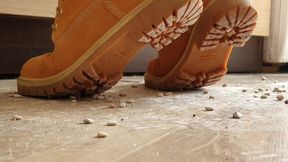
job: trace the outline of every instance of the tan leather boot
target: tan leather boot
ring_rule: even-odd
[[[199,17],[203,7],[202,0],[97,0],[59,0],[59,6],[57,9],[57,15],[53,27],[53,38],[55,45],[54,51],[34,58],[25,63],[21,71],[21,75],[18,80],[18,90],[20,94],[28,96],[63,96],[82,93],[86,94],[95,93],[99,93],[111,88],[122,76],[122,72],[126,65],[145,44],[151,43],[153,47],[160,49],[169,44],[187,30],[189,25],[193,25]]]
[[[145,81],[147,86],[154,89],[167,90],[188,90],[210,85],[215,83],[221,79],[227,72],[227,63],[232,50],[233,46],[240,47],[244,46],[245,42],[248,41],[256,25],[257,17],[257,12],[251,5],[250,0],[205,0],[203,13],[198,22],[185,34],[179,39],[175,41],[167,47],[160,51],[158,58],[150,62],[147,73],[145,76]]]

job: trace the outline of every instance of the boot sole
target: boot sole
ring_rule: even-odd
[[[199,8],[200,7],[204,8],[201,0],[146,0],[121,20],[89,49],[85,54],[72,65],[64,71],[54,76],[48,78],[38,79],[33,79],[20,77],[18,80],[18,93],[27,96],[41,97],[50,96],[87,95],[104,92],[116,84],[122,77],[122,73],[124,68],[140,49],[144,47],[147,43],[151,43],[154,48],[159,49],[160,45],[164,46],[169,44],[183,33],[189,26],[194,24],[200,15]],[[161,15],[159,16],[152,16],[150,15]]]
[[[210,3],[204,11],[202,16],[195,26],[191,35],[190,41],[185,53],[181,59],[173,69],[165,77],[156,77],[149,74],[145,74],[145,82],[146,86],[154,89],[174,91],[183,90],[191,90],[206,86],[209,86],[215,84],[223,78],[227,72],[227,65],[233,46],[240,47],[244,46],[251,36],[256,25],[257,19],[257,12],[251,5],[250,0],[229,0],[221,1],[217,0]]]

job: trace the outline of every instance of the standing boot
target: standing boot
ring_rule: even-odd
[[[256,11],[252,6],[250,0],[204,0],[204,10],[198,22],[194,26],[190,27],[189,31],[171,44],[160,51],[157,58],[150,62],[147,73],[145,76],[145,82],[148,87],[161,90],[188,90],[211,85],[219,81],[227,72],[227,64],[233,47],[241,47],[245,45],[245,42],[249,40],[256,25],[257,18],[258,16]]]

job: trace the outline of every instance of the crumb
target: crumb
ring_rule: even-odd
[[[288,100],[287,101],[286,99],[285,104],[288,104]]]
[[[247,89],[243,89],[242,92],[245,92],[243,93],[247,92]]]
[[[75,99],[70,101],[73,103],[77,103],[77,100]]]
[[[268,80],[267,79],[267,78],[263,76],[261,79],[262,79],[262,81]]]
[[[227,84],[223,84],[222,87],[227,87]]]
[[[203,92],[204,94],[208,94],[209,93],[208,90],[204,90]]]

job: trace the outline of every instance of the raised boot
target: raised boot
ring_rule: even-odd
[[[194,26],[190,27],[189,31],[171,44],[160,51],[158,57],[150,62],[147,73],[145,76],[145,85],[151,88],[162,90],[188,90],[211,85],[219,81],[227,72],[227,65],[233,46],[240,47],[245,46],[245,42],[249,40],[256,25],[258,15],[255,9],[253,8],[250,0],[204,0],[204,10],[199,20]]]
[[[55,46],[54,51],[31,59],[25,63],[21,71],[21,74],[18,80],[18,92],[23,95],[30,96],[65,96],[82,93],[83,94],[100,93],[111,88],[122,76],[122,71],[131,59],[135,56],[138,51],[148,43],[151,43],[153,47],[159,49],[169,44],[187,30],[189,25],[193,25],[199,17],[203,7],[201,0],[101,0],[59,0],[55,22],[53,26],[53,32],[52,36]],[[195,8],[200,9],[196,12]]]

